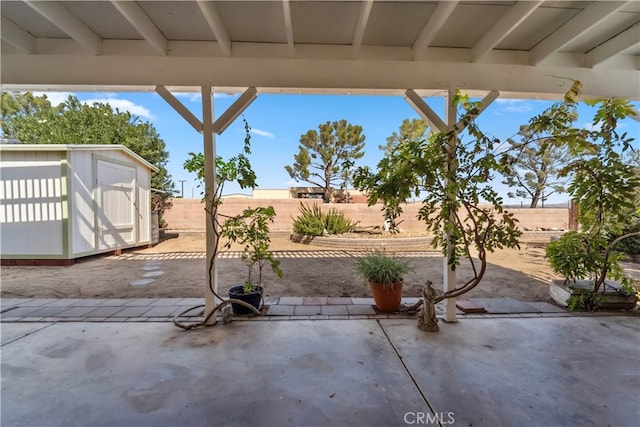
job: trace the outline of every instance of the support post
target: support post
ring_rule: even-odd
[[[215,146],[215,138],[213,130],[213,111],[211,91],[211,85],[205,85],[201,87],[203,111],[203,130],[205,169],[205,202],[208,209],[211,209],[211,201],[214,196],[217,184],[215,180],[216,173],[215,166],[216,151]],[[208,213],[206,216],[206,259],[212,262],[211,274],[209,271],[209,265],[207,265],[206,275],[205,298],[205,317],[207,317],[213,310],[218,302],[211,291],[210,286],[217,294],[218,290],[217,269],[217,260],[212,258],[214,254],[217,243],[217,236],[215,232],[215,221]],[[216,316],[212,316],[206,325],[212,325],[216,323]]]
[[[213,119],[212,88],[209,84],[201,86],[202,100],[203,121],[201,122],[174,96],[162,86],[156,86],[156,92],[197,131],[203,133],[203,137],[205,165],[205,205],[208,211],[212,209],[212,199],[215,195],[218,183],[216,181],[216,160],[215,132],[222,133],[227,127],[257,96],[257,90],[252,87],[248,88],[236,102],[214,123]],[[213,292],[218,293],[218,280],[217,261],[214,257],[217,245],[216,219],[207,213],[206,218],[206,257],[207,261],[205,283],[205,319],[219,303]],[[212,316],[205,325],[214,325],[217,321],[216,316]],[[184,187],[181,192],[184,198]],[[211,273],[209,268],[211,259]]]
[[[454,101],[456,94],[456,89],[451,87],[448,92],[446,110],[446,120],[448,128],[452,133],[447,145],[448,163],[447,168],[450,173],[456,170],[458,166],[456,153],[457,145],[457,129],[456,131],[457,115],[456,106]],[[456,288],[456,271],[452,267],[449,262],[454,253],[454,242],[451,236],[447,234],[445,237],[447,248],[447,255],[443,262],[443,292],[447,292]],[[444,322],[457,322],[456,315],[456,298],[445,298]],[[455,212],[451,206],[449,213],[449,220],[454,221]],[[457,195],[450,193],[448,196],[449,200],[453,200]]]
[[[457,122],[457,109],[454,101],[457,91],[455,87],[450,87],[446,99],[446,116],[444,121],[429,107],[415,91],[411,89],[406,90],[404,98],[421,116],[431,126],[442,132],[449,132],[451,136],[446,147],[448,160],[447,169],[450,175],[458,169],[457,149],[457,134],[466,128],[462,119],[460,123]],[[447,252],[443,262],[443,293],[456,290],[456,272],[450,263],[455,251],[453,237],[445,232],[445,238]],[[457,322],[456,315],[456,298],[447,298],[445,301],[444,322]],[[495,90],[488,93],[483,99],[475,114],[479,115],[501,94]],[[456,197],[455,191],[449,189],[450,179],[445,182],[447,189],[447,200],[454,202]],[[450,223],[455,222],[456,207],[450,202],[448,216]],[[427,330],[432,329],[425,329],[427,312],[423,309],[425,316],[421,328]],[[428,300],[425,296],[425,305]]]

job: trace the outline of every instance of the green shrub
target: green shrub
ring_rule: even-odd
[[[589,277],[598,269],[599,263],[601,257],[599,252],[594,250],[590,250],[593,245],[592,241],[581,234],[573,231],[565,233],[562,237],[555,241],[548,244],[546,250],[546,256],[549,260],[552,270],[556,273],[565,277],[565,282],[572,281]]]
[[[609,243],[622,235],[628,234],[636,232],[640,232],[640,212],[636,212],[628,217],[627,224],[622,230],[617,232],[609,227],[608,231]],[[640,255],[640,236],[631,236],[621,241],[615,245],[613,249],[624,253],[628,255]]]
[[[300,215],[293,220],[293,232],[299,234],[315,236],[321,236],[325,234],[340,234],[352,231],[356,224],[345,217],[343,213],[334,208],[330,209],[328,213],[323,213],[321,207],[317,204],[313,204],[312,206],[306,205],[300,202]]]
[[[346,233],[352,231],[355,227],[356,223],[354,223],[345,217],[343,212],[339,211],[335,208],[331,208],[325,216],[325,225],[328,234],[339,234]]]
[[[323,235],[325,226],[320,207],[315,204],[310,207],[300,202],[300,215],[293,220],[293,229],[294,233],[306,235],[317,236]]]
[[[355,265],[355,272],[366,280],[373,283],[380,283],[384,285],[390,285],[396,282],[403,280],[404,275],[413,270],[407,260],[386,253],[382,251],[373,251],[357,259]]]

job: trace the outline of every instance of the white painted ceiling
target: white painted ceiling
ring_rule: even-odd
[[[640,1],[294,1],[0,1],[1,23],[1,84],[7,88],[106,90],[150,90],[158,84],[185,91],[206,83],[227,91],[254,85],[265,92],[342,92],[401,93],[405,88],[434,93],[452,87],[481,92],[491,90],[530,97],[553,97],[567,89],[570,79],[582,80],[586,93],[595,96],[619,96],[640,99]]]

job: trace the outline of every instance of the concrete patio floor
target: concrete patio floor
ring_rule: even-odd
[[[436,425],[439,417],[442,425],[485,426],[637,426],[640,419],[640,317],[589,317],[491,318],[465,318],[456,324],[442,324],[440,333],[426,333],[417,329],[415,319],[303,320],[256,322],[239,322],[185,332],[168,323],[124,322],[2,323],[1,420],[2,426],[375,426]]]

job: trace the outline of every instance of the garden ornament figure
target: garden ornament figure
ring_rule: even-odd
[[[419,318],[418,327],[423,330],[431,332],[439,331],[438,320],[436,315],[435,306],[436,290],[433,288],[431,280],[427,280],[424,288],[423,289],[423,296],[424,302],[422,306]]]

